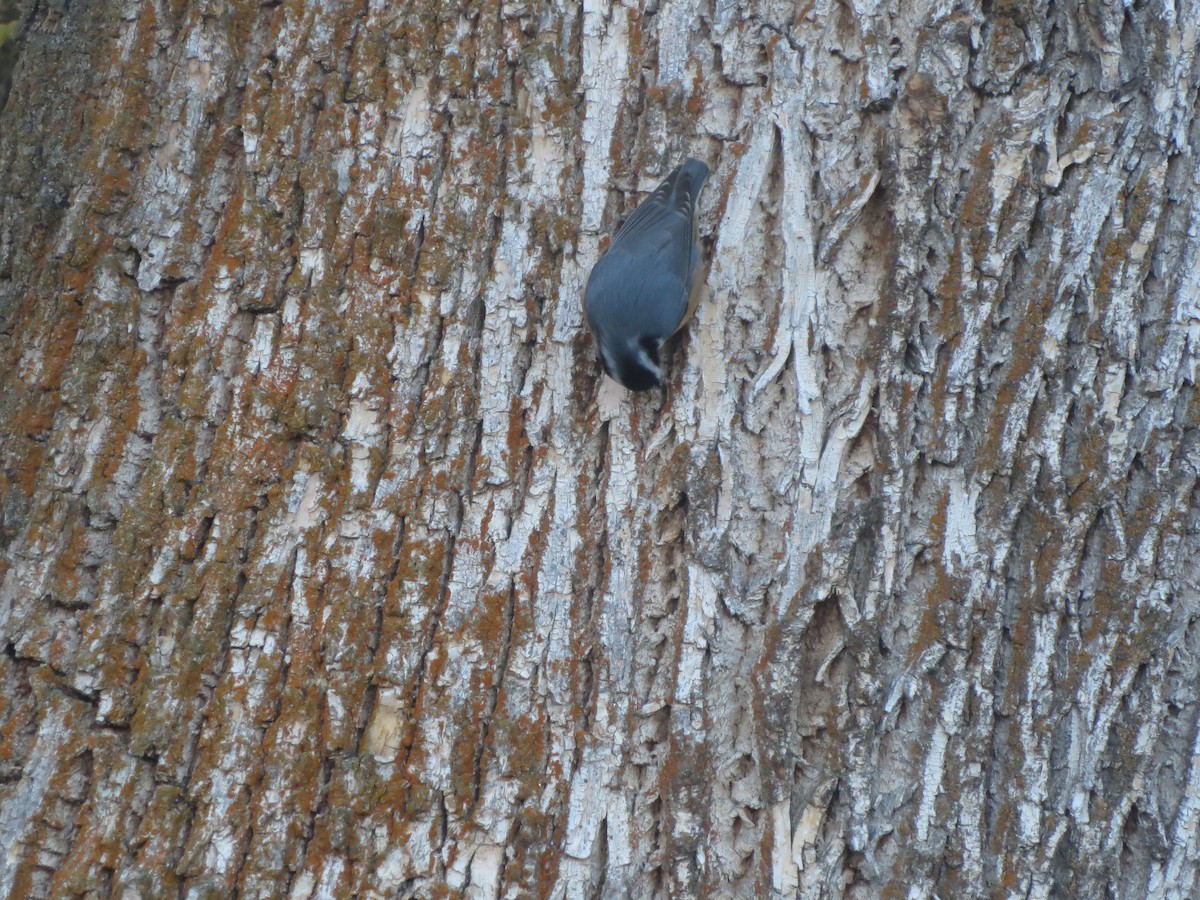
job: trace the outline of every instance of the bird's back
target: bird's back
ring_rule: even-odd
[[[593,328],[603,332],[632,316],[648,331],[664,339],[674,333],[686,316],[690,286],[699,262],[699,250],[695,234],[695,213],[697,198],[709,171],[707,164],[690,157],[674,170],[634,211],[618,231],[608,251],[596,265],[588,282],[587,297],[598,294],[605,298],[603,305],[587,301],[587,314]]]

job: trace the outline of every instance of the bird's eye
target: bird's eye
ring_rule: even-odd
[[[650,359],[657,364],[659,361],[659,354],[661,347],[661,342],[655,338],[646,336],[639,339],[640,345]]]

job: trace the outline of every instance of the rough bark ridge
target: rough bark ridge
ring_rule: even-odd
[[[805,896],[1194,896],[1200,884],[1200,631],[1197,627],[1196,379],[1200,317],[1196,6],[1187,3],[831,2],[462,2],[110,2],[31,2],[0,136],[0,542],[0,896]],[[714,167],[701,208],[712,298],[668,356],[673,383],[660,395],[633,399],[601,381],[578,301],[603,234],[685,152]]]

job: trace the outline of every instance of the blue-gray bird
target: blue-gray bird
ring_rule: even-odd
[[[659,354],[664,343],[688,321],[701,295],[700,250],[696,227],[697,198],[710,171],[704,162],[688,157],[630,215],[590,273],[583,303],[588,323],[596,341],[603,366],[608,375],[632,391],[642,391],[657,386],[663,377]]]

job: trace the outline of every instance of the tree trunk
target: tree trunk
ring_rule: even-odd
[[[1193,897],[1200,891],[1200,522],[1197,511],[1200,254],[1198,8],[1190,3],[814,3],[564,0],[198,2],[30,0],[0,131],[0,495],[0,895],[15,897]],[[668,385],[634,397],[603,378],[580,312],[581,290],[606,234],[686,154],[714,169],[699,206],[709,297],[667,355]]]

